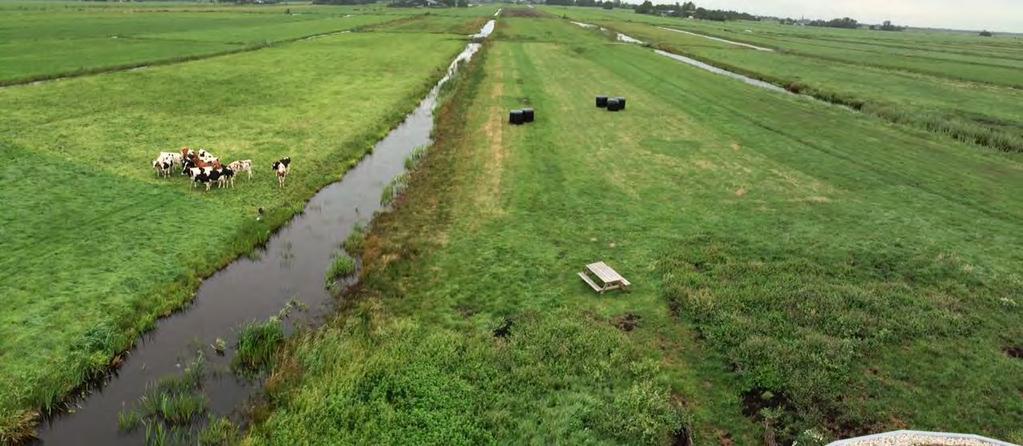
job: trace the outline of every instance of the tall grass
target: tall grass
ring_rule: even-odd
[[[352,275],[356,270],[356,263],[354,259],[345,253],[339,252],[335,254],[335,255],[329,268],[325,274],[325,281],[327,285],[331,284],[342,278]]]
[[[228,419],[223,417],[213,417],[202,430],[198,434],[196,443],[200,446],[229,446],[241,443],[241,433],[238,427]]]
[[[181,375],[165,377],[150,386],[133,408],[127,409],[118,414],[118,425],[120,430],[127,432],[132,431],[145,424],[149,433],[153,424],[165,424],[169,426],[186,426],[205,414],[207,409],[207,399],[200,392],[203,380],[207,372],[204,357],[200,351],[197,357],[187,365]],[[154,431],[150,433],[162,437],[166,434],[161,431]]]
[[[258,372],[269,366],[274,355],[285,338],[283,324],[280,318],[275,317],[261,323],[253,322],[245,326],[240,333],[237,348],[237,353],[232,362],[232,367],[242,372]]]
[[[367,229],[365,225],[357,223],[353,227],[350,233],[346,238],[342,245],[343,249],[351,256],[357,256],[361,255],[363,250]]]

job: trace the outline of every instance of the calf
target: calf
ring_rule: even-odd
[[[152,164],[154,169],[158,176],[170,176],[171,166],[172,168],[172,163],[164,159],[157,159],[153,160]]]
[[[213,171],[212,167],[191,167],[187,169],[186,174],[193,179],[197,176],[201,174],[210,175]]]
[[[272,167],[276,174],[279,183],[279,187],[283,187],[285,181],[290,169],[290,157],[285,157],[273,163],[273,167]]]
[[[184,159],[182,155],[176,152],[160,152],[156,159],[163,161],[169,161],[172,167],[176,164],[181,165]]]
[[[199,159],[206,163],[212,164],[219,159],[211,153],[204,149],[200,149],[197,155]]]
[[[252,160],[238,160],[230,163],[228,166],[230,169],[237,173],[245,171],[248,175],[248,178],[251,179],[252,173]]]
[[[209,174],[204,171],[200,171],[200,172],[192,176],[193,182],[193,188],[197,187],[200,184],[204,184],[206,191],[209,191],[212,181]]]
[[[234,184],[234,179],[235,171],[229,167],[224,167],[219,170],[220,174],[218,181],[218,187],[227,187],[231,188]]]

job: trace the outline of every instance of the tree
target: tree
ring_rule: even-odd
[[[643,3],[636,7],[635,12],[642,14],[652,14],[654,10],[654,6],[650,0],[645,0]]]
[[[690,16],[695,12],[697,8],[695,4],[691,1],[688,1],[683,4],[681,9],[683,13],[683,16]]]
[[[833,19],[829,21],[819,20],[815,20],[808,23],[809,26],[826,27],[842,28],[855,29],[859,27],[859,23],[855,20],[847,17],[839,19]]]
[[[614,8],[614,4],[610,1],[607,1],[602,4],[602,8],[606,10],[610,10]]]
[[[876,28],[883,31],[903,31],[904,27],[893,25],[891,21],[885,20],[881,26]],[[873,26],[872,29],[876,29]]]
[[[993,37],[993,33],[989,31],[985,30],[979,33],[980,36],[985,37]]]

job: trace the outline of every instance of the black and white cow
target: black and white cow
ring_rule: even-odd
[[[285,157],[273,163],[272,168],[276,174],[279,183],[279,187],[283,187],[287,176],[290,170],[290,163],[291,161],[290,157]]]
[[[203,162],[208,164],[212,164],[220,159],[218,158],[208,151],[204,149],[200,149],[197,155],[199,159]]]
[[[225,187],[232,188],[234,184],[235,171],[229,167],[223,167],[219,170],[218,187]]]
[[[170,161],[158,158],[158,159],[153,160],[152,165],[155,171],[158,176],[165,177],[170,176],[171,170],[173,165]]]

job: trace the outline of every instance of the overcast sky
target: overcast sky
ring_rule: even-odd
[[[1023,32],[1023,0],[808,0],[693,0],[699,6],[711,9],[730,9],[764,15],[791,17],[822,18],[851,17],[865,23],[879,23],[885,20],[892,20],[895,24],[925,27],[937,27],[975,30],[986,29],[997,31]],[[653,0],[657,3],[674,3],[676,0]]]

